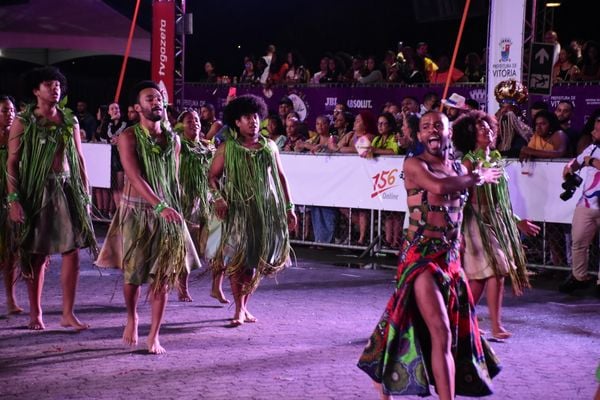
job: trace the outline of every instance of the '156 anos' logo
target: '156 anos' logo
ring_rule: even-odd
[[[402,173],[399,173],[398,169],[395,168],[389,171],[384,169],[372,177],[373,183],[373,190],[371,194],[371,199],[399,185],[397,180],[402,179]],[[383,197],[385,198],[385,194]]]

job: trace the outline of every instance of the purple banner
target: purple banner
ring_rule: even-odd
[[[283,96],[288,96],[292,99],[295,109],[307,123],[310,129],[314,129],[314,121],[318,115],[331,115],[336,102],[345,102],[354,114],[362,110],[369,110],[378,115],[386,102],[391,101],[399,104],[405,96],[413,96],[421,101],[427,92],[437,92],[441,97],[443,86],[433,86],[425,87],[320,87],[314,86],[288,87],[282,86],[269,89],[251,86],[237,86],[237,95],[252,94],[264,97],[270,112],[277,113],[278,104]],[[600,107],[600,85],[588,85],[584,86],[554,86],[551,96],[530,96],[530,102],[542,100],[548,103],[551,109],[555,108],[560,100],[570,100],[575,106],[574,114],[572,120],[572,127],[577,130],[581,130],[590,114],[596,109]],[[229,86],[223,85],[203,85],[185,84],[185,94],[184,107],[198,107],[205,103],[213,103],[219,116],[225,104]],[[449,88],[449,95],[456,93],[468,98],[472,98],[478,101],[483,110],[486,105],[486,95],[484,85],[463,85]]]

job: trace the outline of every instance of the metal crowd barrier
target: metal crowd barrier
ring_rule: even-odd
[[[359,211],[355,209],[348,209],[349,218],[344,217],[342,221],[338,221],[336,229],[336,235],[331,243],[324,243],[315,241],[310,220],[310,206],[296,205],[299,227],[299,236],[292,239],[292,245],[310,246],[325,248],[339,248],[354,252],[359,259],[381,255],[398,255],[399,248],[390,246],[385,243],[385,216],[391,211],[373,210],[367,210],[369,217],[367,233],[367,239],[364,244],[358,244],[358,227],[352,223],[352,215]],[[571,271],[571,240],[570,236],[571,224],[562,224],[533,221],[541,227],[541,233],[536,237],[522,237],[529,268],[565,271]],[[590,247],[589,268],[589,273],[597,276],[600,263],[600,236],[598,234]],[[400,242],[406,232],[403,228]]]

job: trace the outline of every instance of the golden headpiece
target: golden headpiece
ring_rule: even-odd
[[[528,98],[528,91],[526,87],[520,82],[513,80],[507,80],[499,82],[494,90],[494,94],[497,101],[501,104],[506,104],[506,103],[514,105],[522,104],[526,102]]]

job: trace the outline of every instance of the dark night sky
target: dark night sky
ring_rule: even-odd
[[[418,22],[415,14],[432,15],[429,11],[438,9],[434,4],[454,5],[460,16],[465,0],[392,0],[354,1],[332,0],[307,0],[292,2],[265,0],[250,1],[230,0],[187,0],[187,12],[194,13],[194,34],[186,37],[186,81],[196,81],[202,78],[204,61],[210,59],[215,61],[219,73],[238,74],[242,71],[243,56],[250,54],[261,57],[267,44],[273,43],[282,51],[294,49],[304,56],[311,70],[315,69],[322,54],[327,51],[344,51],[350,53],[373,54],[381,58],[386,49],[395,49],[398,40],[413,46],[419,41],[428,41],[433,57],[445,52],[451,54],[460,22],[459,18],[441,20],[434,22]],[[584,7],[590,3],[580,0],[562,0],[562,6],[555,10],[554,24],[564,45],[568,39],[575,37],[600,39],[600,35],[591,12],[585,12]],[[488,0],[472,0],[470,17],[466,24],[460,51],[461,56],[470,51],[480,52],[486,45]],[[133,15],[135,0],[103,0],[125,15]],[[139,25],[149,30],[151,21],[151,0],[142,0]],[[413,8],[413,3],[420,5],[420,11]]]

